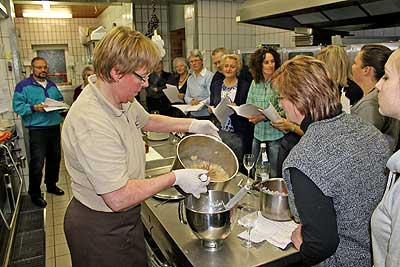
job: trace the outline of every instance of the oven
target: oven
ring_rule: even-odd
[[[23,186],[22,169],[25,162],[25,157],[20,155],[21,149],[17,147],[18,137],[15,136],[9,140],[3,141],[0,145],[0,266],[6,266],[11,248],[14,235],[17,218],[20,202],[20,198]]]

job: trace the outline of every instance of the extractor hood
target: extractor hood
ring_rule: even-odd
[[[359,0],[355,1],[345,0],[249,0],[241,4],[237,12],[237,21],[241,22],[290,30],[294,30],[294,28],[303,27],[311,28],[317,31],[334,34],[348,35],[349,31],[400,26],[400,0]]]
[[[0,18],[6,18],[8,17],[7,10],[3,3],[3,1],[0,1]]]

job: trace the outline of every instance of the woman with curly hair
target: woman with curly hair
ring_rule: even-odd
[[[276,108],[278,112],[282,113],[282,110],[279,106],[277,96],[277,92],[271,89],[271,77],[275,70],[280,67],[280,56],[273,48],[260,48],[251,55],[249,65],[250,71],[253,77],[246,103],[250,103],[264,109],[268,108],[270,103]],[[273,127],[263,114],[258,115],[248,117],[249,121],[255,125],[254,130],[254,135],[252,147],[252,153],[257,157],[259,153],[261,143],[266,143],[268,159],[271,165],[270,177],[279,177],[278,164],[278,156],[281,144],[281,140],[284,135],[284,132]]]

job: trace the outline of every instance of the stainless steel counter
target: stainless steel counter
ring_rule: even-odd
[[[179,221],[178,214],[178,202],[171,201],[157,207],[155,205],[162,201],[151,198],[142,203],[142,220],[147,230],[169,262],[175,266],[235,266],[288,266],[295,263],[299,260],[298,254],[294,248],[290,246],[287,250],[282,250],[266,242],[255,248],[248,249],[241,246],[241,241],[236,235],[245,230],[236,223],[232,232],[224,242],[223,247],[217,251],[208,251],[201,247],[201,242],[192,232],[188,225],[183,224]],[[229,192],[234,194],[239,190],[238,183],[244,176],[239,173],[236,177],[222,187],[217,189]],[[166,150],[172,149],[173,145],[168,141],[163,142],[165,143],[154,147],[160,154],[159,149],[164,146],[170,146],[170,148],[163,147]]]

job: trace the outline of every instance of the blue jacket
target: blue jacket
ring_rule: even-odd
[[[36,127],[51,126],[60,124],[62,119],[60,115],[59,111],[45,112],[34,112],[33,106],[44,102],[46,98],[51,98],[59,101],[63,101],[63,97],[54,82],[47,80],[47,85],[44,89],[32,76],[19,82],[16,86],[13,98],[13,110],[22,117],[22,120],[25,127]]]

